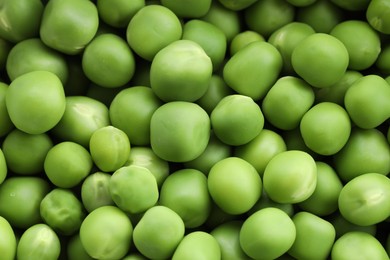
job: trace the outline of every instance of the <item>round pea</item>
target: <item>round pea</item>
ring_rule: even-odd
[[[54,73],[47,71],[33,71],[24,74],[18,77],[11,82],[8,88],[5,99],[6,103],[6,107],[10,118],[13,124],[20,130],[30,134],[40,134],[51,130],[61,119],[65,110],[65,95],[62,83],[58,77]]]
[[[261,131],[264,125],[264,116],[258,104],[254,100],[247,96],[238,94],[232,94],[234,95],[229,95],[223,98],[212,111],[210,116],[211,126],[215,135],[223,142],[227,144],[236,146],[246,144],[255,138]]]
[[[96,3],[99,15],[100,18],[107,24],[117,28],[123,28],[127,27],[130,21],[133,17],[141,8],[145,6],[145,0],[125,1],[127,0],[98,0]]]
[[[133,16],[128,25],[126,31],[126,39],[132,50],[141,57],[146,60],[151,61],[157,53],[166,46],[175,41],[180,39],[182,35],[182,26],[180,21],[176,14],[168,8],[162,5],[151,4],[143,7]]]
[[[95,37],[86,47],[83,52],[82,61],[82,67],[85,74],[91,81],[100,86],[105,87],[114,88],[123,86],[130,81],[135,71],[135,60],[132,51],[126,41],[119,36],[111,33],[105,33]]]
[[[291,61],[294,71],[307,82],[314,87],[321,88],[331,86],[341,79],[347,69],[349,62],[349,55],[347,50],[343,43],[338,39],[331,35],[323,33],[315,33],[308,36],[297,44],[291,55]]]
[[[366,18],[369,24],[376,30],[384,34],[390,34],[390,19],[388,15],[389,11],[390,11],[390,7],[389,3],[385,0],[372,0],[368,5],[367,9],[366,10]]]
[[[158,52],[153,59],[150,70],[150,81],[151,87],[155,94],[162,100],[166,102],[173,101],[187,101],[192,102],[197,100],[205,94],[209,85],[213,69],[212,61],[203,48],[197,42],[190,40],[182,39],[171,43]]]
[[[215,204],[228,214],[237,215],[247,212],[257,201],[260,198],[262,189],[262,180],[254,167],[249,162],[237,157],[228,157],[216,163],[210,170],[208,177],[208,186],[209,192]]]
[[[144,212],[156,204],[159,196],[159,192],[156,180],[152,173],[146,168],[139,166],[132,165],[120,168],[114,172],[109,181],[109,189],[112,199],[119,208],[128,213],[140,213]]]
[[[8,90],[8,85],[2,82],[0,82],[0,121],[2,122],[0,125],[0,137],[2,137],[9,133],[14,127],[14,126],[9,116],[6,106],[6,94]]]
[[[23,229],[25,229],[35,224],[42,222],[42,219],[40,215],[40,205],[41,201],[50,190],[50,185],[45,179],[38,177],[27,177],[24,176],[20,177],[8,177],[0,186],[0,215],[6,219],[10,223],[12,227]]]
[[[84,1],[72,0],[68,1],[56,0],[50,0],[45,7],[42,17],[39,34],[42,41],[48,46],[54,49],[69,55],[73,55],[81,53],[89,42],[93,39],[97,32],[99,24],[99,19],[97,7],[92,1]]]
[[[4,156],[2,149],[0,149],[0,186],[3,183],[7,176],[8,170],[7,166],[7,162]]]
[[[163,104],[160,99],[156,96],[151,88],[144,86],[134,86],[121,90],[114,98],[109,107],[109,112],[111,124],[125,132],[129,138],[131,143],[138,146],[146,145],[150,145],[150,120],[154,111]]]
[[[45,159],[44,164],[44,170],[46,175],[51,182],[58,187],[63,188],[70,188],[74,187],[80,183],[89,175],[93,165],[93,162],[90,154],[87,149],[76,143],[67,141],[65,142],[61,142],[53,146],[48,152]]]
[[[239,238],[240,240],[240,244],[244,252],[250,257],[256,259],[275,259],[283,255],[290,249],[294,242],[296,237],[296,229],[293,221],[285,212],[277,208],[269,207],[260,210],[254,213],[246,219],[244,221],[240,230]]]
[[[210,213],[211,207],[211,200],[207,185],[207,177],[201,172],[197,170],[188,168],[176,171],[170,174],[165,180],[161,187],[159,200],[159,204],[167,207],[173,210],[182,218],[186,228],[194,228],[199,227],[204,224]]]
[[[2,253],[2,258],[5,260],[14,260],[15,258],[16,253],[17,243],[14,231],[10,223],[4,217],[0,216],[0,232],[2,235],[0,239],[0,250]]]
[[[172,0],[161,0],[161,4],[166,7],[173,11],[178,17],[189,18],[198,18],[203,16],[208,12],[213,1],[211,0],[190,0],[185,2]]]
[[[276,202],[283,203],[296,203],[304,201],[312,195],[315,189],[317,181],[317,168],[314,159],[307,152],[296,150],[288,150],[275,155],[269,162],[265,169],[263,177],[264,188],[269,197]]]
[[[131,242],[131,238],[133,234],[133,226],[128,216],[118,208],[114,206],[102,206],[90,212],[82,222],[79,232],[82,245],[87,253],[93,258],[102,259],[122,259],[127,253],[130,247]]]
[[[169,102],[159,107],[152,116],[150,126],[151,132],[150,136],[151,140],[151,147],[156,155],[165,160],[175,162],[183,162],[192,160],[199,156],[206,148],[210,137],[210,120],[208,115],[198,104],[182,101],[175,101],[173,102]]]
[[[150,259],[166,259],[171,258],[175,250],[184,237],[185,229],[184,222],[177,213],[167,207],[159,205],[160,206],[155,206],[147,210],[133,230],[133,241],[136,248],[141,254]]]
[[[345,184],[340,193],[338,201],[339,210],[343,217],[352,223],[358,225],[365,226],[377,224],[387,219],[390,215],[390,180],[388,177],[378,173],[366,173],[356,177]]]
[[[56,259],[60,256],[61,248],[60,240],[57,234],[48,225],[41,223],[32,226],[25,230],[22,234],[19,241],[17,249],[17,259],[24,260],[49,260]]]
[[[83,182],[81,186],[81,200],[83,205],[85,209],[89,212],[93,211],[93,210],[102,206],[114,205],[109,189],[109,183],[111,176],[111,174],[100,172],[95,172],[86,177]]]
[[[201,259],[221,259],[221,251],[218,243],[216,239],[210,234],[203,231],[195,231],[188,234],[182,239],[171,258],[172,260],[189,259],[187,260],[194,259],[192,260]]]
[[[14,129],[5,137],[2,146],[3,152],[6,159],[8,168],[13,172],[19,174],[23,174],[27,175],[32,174],[37,174],[42,172],[45,158],[48,152],[53,146],[53,142],[50,137],[47,133],[37,134],[28,134],[17,129]]]
[[[252,42],[258,41],[262,42],[266,39],[260,34],[252,30],[247,30],[241,32],[234,36],[235,37],[231,40],[229,48],[230,56],[232,56],[245,46]]]

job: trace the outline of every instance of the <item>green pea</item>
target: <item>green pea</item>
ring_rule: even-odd
[[[221,29],[214,25],[208,22],[198,19],[192,19],[184,24],[183,28],[183,32],[182,39],[189,40],[193,41],[197,43],[202,47],[206,54],[206,55],[210,57],[214,71],[218,70],[221,66],[224,60],[226,52],[227,46],[226,36]]]
[[[277,49],[270,43],[256,41],[249,44],[240,50],[233,56],[229,58],[223,69],[223,78],[228,86],[230,87],[239,94],[246,95],[257,101],[264,97],[269,90],[276,81],[282,68],[283,64],[281,55]]]
[[[93,39],[98,29],[99,21],[98,11],[96,5],[90,1],[84,1],[72,0],[68,1],[54,0],[50,0],[46,5],[43,13],[40,28],[40,38],[46,45],[54,49],[69,55],[73,55],[81,53],[89,42]]]
[[[187,260],[194,259],[221,259],[221,251],[218,243],[214,237],[208,233],[201,231],[195,231],[188,234],[183,238],[173,254],[172,260],[189,259]]]
[[[33,71],[24,74],[18,77],[11,82],[6,93],[6,106],[10,118],[14,125],[20,130],[30,134],[40,134],[50,130],[59,122],[65,111],[65,96],[62,83],[58,77],[54,73],[47,71]]]
[[[2,38],[0,38],[0,70],[3,70],[6,66],[7,60],[7,56],[8,58],[9,53],[13,46],[10,42]]]
[[[366,18],[369,24],[376,30],[384,34],[390,34],[390,20],[387,14],[390,10],[390,6],[386,0],[372,0],[368,5],[367,9],[366,10]]]
[[[184,237],[185,229],[184,222],[177,213],[167,207],[159,205],[161,206],[155,206],[146,211],[134,229],[133,236],[133,241],[135,246],[140,253],[146,257],[152,259],[166,259],[171,258],[175,250]]]
[[[1,148],[0,150],[0,186],[3,183],[7,176],[8,170],[7,166],[7,162],[6,160],[3,152]]]
[[[101,86],[106,87],[114,88],[123,86],[131,80],[135,70],[135,59],[129,46],[125,40],[117,35],[110,33],[105,33],[95,37],[86,47],[83,53],[82,62],[82,67],[85,74],[91,81]]]
[[[109,189],[109,183],[111,176],[111,174],[100,172],[95,172],[86,177],[83,182],[81,186],[81,197],[82,203],[85,208],[88,212],[92,212],[93,210],[102,206],[114,205]]]
[[[128,216],[118,208],[114,206],[102,206],[90,212],[82,222],[79,232],[82,245],[87,253],[89,255],[93,258],[100,259],[122,259],[127,253],[130,247],[131,242],[131,238],[133,234],[133,226]]]
[[[285,1],[279,0],[265,0],[261,1],[256,1],[250,6],[244,10],[244,18],[247,26],[250,29],[257,32],[263,36],[267,38],[276,30],[285,25],[291,22],[293,22],[295,13],[294,6]],[[258,18],[261,17],[261,19]]]
[[[261,107],[267,121],[277,128],[284,130],[292,130],[299,126],[301,120],[304,115],[313,105],[315,97],[314,92],[311,86],[303,80],[297,77],[291,76],[285,76],[280,78],[279,78],[267,93],[262,101]]]
[[[133,254],[128,255],[124,258],[121,260],[148,260],[147,258],[140,254],[133,253]]]
[[[57,75],[63,84],[65,84],[67,80],[68,76],[68,66],[65,57],[60,53],[48,47],[38,38],[32,38],[21,41],[14,45],[10,51],[8,56],[6,65],[7,73],[11,80],[13,80],[19,76],[28,72],[39,70],[44,70],[52,72]]]
[[[81,242],[80,236],[78,233],[70,237],[70,238],[66,246],[67,259],[72,260],[92,260],[94,259],[90,256],[88,254],[84,248]]]
[[[345,234],[335,241],[332,249],[331,254],[332,259],[336,260],[349,259],[372,259],[385,260],[389,258],[382,244],[373,236],[369,234],[362,232],[355,231],[353,232],[349,232]]]
[[[25,230],[20,238],[17,249],[17,259],[24,260],[51,260],[58,259],[61,250],[61,246],[60,241],[58,236],[48,225],[41,223],[32,226]]]
[[[156,204],[158,200],[159,194],[157,183],[155,178],[151,172],[146,168],[139,166],[132,165],[120,168],[114,172],[109,182],[109,190],[112,198],[116,205],[125,212],[134,213],[142,213]]]
[[[98,129],[91,135],[89,149],[92,159],[97,167],[104,172],[111,172],[115,171],[124,165],[128,159],[130,152],[130,143],[129,139],[125,133],[121,130],[115,127],[111,126],[107,126]]]
[[[85,147],[89,146],[90,137],[92,136],[93,132],[102,127],[110,125],[109,112],[108,108],[101,102],[86,96],[66,96],[66,107],[63,116],[56,126],[51,131],[55,137],[63,141],[70,141],[75,142]]]
[[[382,47],[381,51],[378,56],[377,61],[376,59],[375,65],[379,70],[385,74],[390,74],[390,45],[386,45]]]
[[[10,223],[4,217],[0,216],[0,232],[2,235],[0,239],[0,250],[2,253],[2,258],[5,260],[14,260],[15,258],[16,253],[17,243],[14,231]]]
[[[116,0],[112,1],[102,0],[98,0],[96,3],[99,15],[100,18],[107,24],[117,28],[123,28],[127,27],[129,23],[132,18],[141,8],[145,6],[145,0],[128,1],[124,0]]]
[[[390,215],[390,180],[388,177],[378,173],[366,173],[356,177],[345,184],[340,193],[338,201],[339,210],[343,217],[352,223],[358,225],[365,226],[377,224],[387,219]]]
[[[199,156],[206,148],[210,137],[210,120],[208,115],[198,104],[182,101],[175,101],[173,102],[169,102],[159,107],[152,116],[150,126],[151,132],[150,136],[151,140],[151,147],[156,155],[165,160],[175,162],[183,162],[192,160]]]
[[[6,106],[6,94],[8,90],[8,86],[6,83],[0,82],[0,121],[2,122],[0,125],[0,137],[2,137],[8,134],[14,127],[14,126],[9,116]]]
[[[286,145],[282,137],[278,133],[268,129],[263,129],[255,138],[248,143],[240,146],[237,146],[234,150],[234,155],[245,160],[253,165],[259,174],[263,176],[264,171],[267,164],[273,157],[281,152],[286,151]]]
[[[354,123],[359,127],[365,129],[374,128],[380,125],[390,117],[390,107],[387,101],[390,96],[390,86],[384,78],[378,75],[370,74],[371,75],[366,75],[353,83],[346,92],[344,101],[346,110]]]
[[[76,143],[67,141],[65,142],[61,142],[53,146],[48,152],[45,159],[44,164],[44,170],[46,175],[51,182],[56,186],[62,188],[70,188],[74,187],[82,182],[90,172],[92,168],[93,164],[92,158],[87,149]]]
[[[168,162],[162,159],[156,155],[150,147],[143,147],[137,146],[131,148],[130,154],[128,160],[125,164],[125,166],[135,165],[147,168],[153,174],[156,179],[159,189],[170,172],[170,167]]]
[[[318,216],[326,216],[331,214],[335,212],[338,208],[338,198],[343,185],[335,170],[327,163],[320,161],[316,161],[317,171],[317,182],[316,187],[312,195],[307,199],[299,203],[298,206],[302,209],[306,211],[314,214]]]
[[[251,98],[244,95],[235,94],[224,97],[213,110],[210,116],[211,124],[213,130],[216,136],[223,142],[230,145],[242,145],[247,143],[254,139],[260,132],[263,128],[264,124],[264,117],[260,108]]]
[[[295,21],[287,24],[274,31],[268,38],[268,42],[275,46],[281,54],[283,59],[283,71],[290,74],[294,73],[291,63],[291,59],[292,53],[296,46],[304,39],[308,36],[315,33],[314,29],[309,25],[305,23]]]
[[[151,4],[143,7],[136,13],[130,21],[126,30],[126,39],[132,50],[141,57],[146,60],[151,61],[157,53],[166,46],[175,41],[180,39],[182,35],[182,26],[180,21],[176,14],[168,8],[161,5]]]
[[[240,234],[241,227],[243,222],[236,220],[234,221],[228,221],[214,228],[210,233],[217,241],[219,245],[221,252],[221,259],[234,259],[249,260],[250,258],[244,252],[241,247],[239,238]]]
[[[6,159],[8,168],[13,172],[19,174],[24,174],[28,175],[41,173],[43,170],[44,161],[48,151],[53,147],[53,142],[47,133],[37,134],[28,134],[17,129],[14,129],[5,137],[2,146],[3,152]]]
[[[315,33],[308,36],[297,44],[296,48],[293,50],[291,58],[292,66],[295,72],[311,85],[318,88],[329,87],[331,86],[341,79],[348,67],[349,57],[347,49],[341,41],[335,37],[331,35],[323,33]]]
[[[301,211],[296,214],[292,217],[296,230],[296,237],[294,243],[288,251],[288,253],[297,259],[327,259],[331,252],[333,244],[334,243],[336,234],[335,229],[331,223],[311,213]]]
[[[317,171],[314,159],[307,152],[296,150],[287,150],[289,151],[282,152],[276,155],[270,160],[265,169],[263,178],[264,188],[269,197],[276,202],[283,203],[296,203],[304,201],[312,195],[315,189],[317,181]]]
[[[245,46],[252,42],[258,41],[263,42],[265,41],[265,38],[260,34],[254,31],[250,30],[246,30],[239,33],[235,35],[233,39],[231,40],[229,48],[230,54],[230,56],[232,56]]]
[[[365,232],[373,236],[376,236],[377,232],[377,225],[374,225],[362,226],[354,224],[345,219],[339,211],[337,211],[329,217],[329,220],[335,228],[336,232],[336,238],[339,238],[345,234],[354,231]]]
[[[205,94],[209,85],[212,73],[213,67],[212,61],[203,48],[196,41],[182,39],[171,43],[157,53],[152,62],[150,70],[150,81],[151,87],[155,94],[161,99],[166,102],[173,101],[187,101],[191,102],[195,101]]]
[[[346,182],[362,174],[370,172],[380,173],[386,175],[390,170],[390,147],[384,134],[377,129],[366,129],[353,128],[349,139],[345,146],[338,153],[333,156],[334,167],[339,176],[342,181]]]
[[[15,43],[30,38],[38,36],[42,13],[43,13],[44,7],[43,3],[39,0],[1,0],[2,10],[2,21],[0,24],[0,37],[8,41]]]
[[[346,10],[351,11],[362,11],[366,10],[371,0],[331,0],[331,2],[340,7]]]
[[[4,182],[0,186],[0,216],[4,217],[10,223],[12,227],[23,229],[27,228],[42,221],[39,209],[41,201],[50,190],[50,185],[45,179],[38,177],[27,177],[23,176],[21,177],[12,177],[6,178]]]
[[[285,212],[276,208],[270,207],[259,210],[244,220],[239,234],[240,244],[244,252],[250,257],[256,259],[275,259],[286,253],[294,243],[296,236],[296,229],[293,221]]]
[[[315,105],[308,110],[303,116],[300,123],[300,130],[304,141],[307,146],[308,147],[315,152],[322,155],[333,155],[340,151],[344,147],[348,140],[351,132],[351,122],[348,114],[342,106],[329,102],[323,102]]]
[[[166,7],[173,11],[178,17],[189,18],[198,18],[204,16],[208,11],[213,1],[211,0],[192,0],[184,2],[180,1],[170,0],[161,0],[161,4]]]
[[[163,104],[154,93],[151,88],[143,86],[134,86],[132,87],[123,89],[113,99],[109,107],[110,120],[112,125],[120,129],[126,133],[130,140],[131,144],[138,145],[150,145],[150,120],[154,111]]]
[[[247,212],[257,201],[260,198],[262,189],[262,180],[254,167],[246,161],[237,157],[228,157],[216,163],[210,170],[208,177],[208,190],[215,204],[228,214],[238,215]]]
[[[211,199],[209,195],[206,176],[201,172],[197,170],[188,168],[176,171],[172,173],[167,177],[162,186],[160,191],[159,204],[167,207],[173,210],[182,218],[186,228],[192,228],[199,227],[204,224],[209,215],[211,208]]]

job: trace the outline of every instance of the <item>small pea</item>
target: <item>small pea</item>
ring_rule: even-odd
[[[93,211],[93,210],[102,206],[114,205],[109,189],[109,182],[112,175],[107,173],[99,172],[95,172],[86,177],[83,182],[81,186],[81,200],[85,209],[89,212]]]

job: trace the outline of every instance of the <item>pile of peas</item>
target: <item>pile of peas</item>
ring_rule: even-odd
[[[281,259],[316,260],[388,260],[390,252],[390,0],[37,0],[0,0],[0,260],[42,260],[71,259],[133,260],[152,259],[197,260]]]

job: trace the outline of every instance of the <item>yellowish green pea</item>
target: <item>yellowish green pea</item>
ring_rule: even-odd
[[[246,31],[241,32],[234,36],[234,37],[230,43],[229,49],[230,53],[230,56],[232,56],[245,46],[252,42],[257,41],[261,41],[261,42],[265,41],[265,38],[260,34],[254,31],[250,30],[246,30]]]
[[[17,243],[14,231],[10,223],[4,217],[0,216],[0,234],[2,234],[0,238],[0,250],[2,253],[2,258],[5,260],[14,260],[15,258],[16,253]]]

